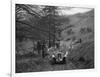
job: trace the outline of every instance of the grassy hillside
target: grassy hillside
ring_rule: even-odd
[[[73,15],[72,15],[66,17],[70,20],[68,24],[67,23],[67,18],[65,22],[65,17],[63,22],[62,26],[61,24],[63,31],[62,29],[61,35],[62,39],[67,40],[65,39],[76,37],[77,38],[81,38],[86,40],[87,38],[87,41],[89,37],[89,41],[91,39],[93,39],[94,35],[94,10],[92,10],[86,13],[81,13]]]

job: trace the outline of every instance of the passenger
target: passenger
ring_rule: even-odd
[[[41,45],[40,41],[37,41],[37,45],[38,55],[40,53],[41,49]]]

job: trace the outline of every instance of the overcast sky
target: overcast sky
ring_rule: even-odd
[[[71,15],[79,13],[84,13],[89,11],[93,9],[87,8],[71,8],[65,7],[67,8],[60,7],[60,9],[58,11],[60,15]]]

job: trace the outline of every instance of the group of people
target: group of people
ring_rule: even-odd
[[[71,41],[61,41],[47,40],[38,40],[37,42],[36,40],[36,45],[34,46],[35,48],[34,49],[39,52],[37,53],[43,56],[41,57],[45,57],[45,56],[48,52],[50,49],[58,49],[58,50],[63,52],[64,50],[64,52],[69,51],[70,48],[71,50],[71,45],[74,43]],[[82,41],[81,38],[80,40],[76,40],[75,43],[77,43],[78,41],[78,43]]]
[[[38,53],[39,54],[40,54],[44,57],[46,53],[47,53],[49,48],[54,47],[58,48],[59,46],[59,42],[55,42],[52,40],[36,40],[38,41],[34,41],[36,42],[34,46],[34,51],[35,49]]]

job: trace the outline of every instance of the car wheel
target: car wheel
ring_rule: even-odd
[[[54,58],[52,58],[51,63],[52,65],[56,64],[56,59]]]
[[[63,62],[64,65],[66,62],[66,58],[64,57],[62,62]]]

